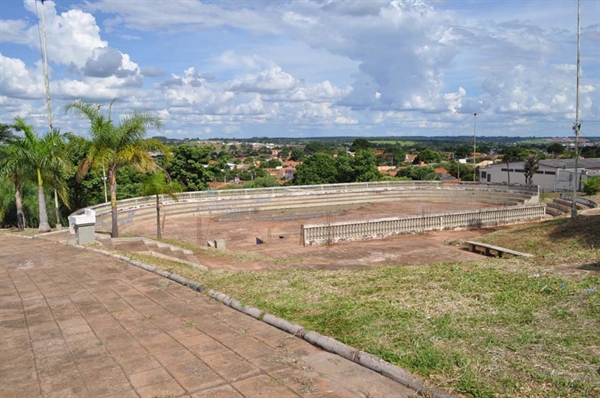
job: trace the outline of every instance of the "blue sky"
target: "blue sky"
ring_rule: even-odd
[[[296,0],[210,0],[130,1],[116,0],[56,1],[8,0],[0,1],[0,121],[7,123],[19,115],[42,131],[46,128],[45,92],[37,21],[45,11],[54,127],[86,136],[89,127],[74,114],[63,114],[64,104],[76,99],[104,105],[118,97],[112,113],[123,115],[139,109],[153,111],[165,121],[161,132],[150,132],[175,138],[195,138],[273,136],[301,137],[346,135],[361,136],[470,135],[473,131],[473,112],[477,112],[477,134],[511,136],[570,136],[575,117],[577,1],[573,0],[546,1]],[[582,136],[600,137],[600,1],[582,0],[582,59],[581,104]]]

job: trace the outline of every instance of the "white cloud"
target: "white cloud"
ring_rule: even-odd
[[[247,75],[242,78],[238,78],[233,81],[230,86],[230,90],[236,92],[247,92],[270,93],[274,93],[291,90],[298,84],[295,78],[282,70],[279,66],[273,66],[254,75]]]

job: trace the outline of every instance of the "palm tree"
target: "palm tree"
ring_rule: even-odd
[[[23,231],[25,227],[25,221],[23,209],[23,202],[21,192],[21,187],[23,183],[27,178],[28,174],[28,166],[24,161],[17,148],[21,144],[13,140],[8,140],[9,145],[1,147],[2,160],[0,162],[0,177],[6,178],[8,180],[13,183],[15,192],[15,202],[17,210],[17,225],[18,231]]]
[[[47,133],[44,137],[40,138],[31,125],[27,125],[22,118],[16,116],[13,128],[23,133],[23,137],[12,142],[15,154],[20,159],[17,161],[23,169],[27,166],[33,174],[32,179],[37,180],[38,190],[39,232],[47,232],[51,230],[48,220],[43,184],[44,180],[44,174],[55,165],[56,160],[53,152],[53,148],[56,143],[56,139],[61,135],[57,132]]]
[[[111,207],[112,213],[112,238],[118,237],[117,201],[116,193],[117,189],[116,173],[119,168],[126,165],[131,165],[143,172],[155,170],[158,166],[148,151],[152,150],[159,151],[166,155],[169,153],[168,148],[158,140],[144,140],[148,127],[160,128],[163,124],[159,118],[147,112],[136,112],[123,118],[116,126],[111,118],[111,111],[114,100],[110,103],[107,117],[100,110],[100,106],[95,104],[88,104],[79,100],[70,103],[65,108],[66,112],[74,110],[90,122],[90,134],[92,142],[87,156],[79,167],[77,175],[80,180],[93,167],[98,168],[105,167],[108,172],[108,178],[110,186]]]
[[[170,181],[169,176],[161,172],[148,175],[142,182],[142,196],[150,196],[155,195],[156,199],[157,223],[157,239],[162,239],[162,233],[160,217],[160,195],[167,195],[177,202],[178,198],[174,193],[181,191],[182,187],[178,183]]]

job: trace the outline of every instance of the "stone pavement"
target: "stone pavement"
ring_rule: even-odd
[[[299,397],[321,398],[414,397],[414,391],[347,360],[314,347],[308,343],[221,304],[199,293],[156,275],[103,255],[53,242],[0,235],[0,397],[72,397],[210,398]]]

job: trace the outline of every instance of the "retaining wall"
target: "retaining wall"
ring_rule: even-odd
[[[540,219],[545,215],[545,205],[536,205],[507,208],[485,209],[473,211],[439,214],[433,215],[378,219],[374,220],[306,225],[302,225],[302,241],[304,245],[328,244],[346,241],[359,241],[385,238],[403,234],[418,233],[429,231],[437,231],[461,228],[478,228],[495,226]]]
[[[171,217],[189,214],[204,215],[316,207],[400,200],[467,201],[508,206],[538,203],[539,197],[537,187],[523,186],[511,186],[503,184],[488,184],[472,183],[446,184],[436,181],[386,181],[382,182],[281,187],[250,189],[206,191],[179,193],[177,203],[167,196],[160,197],[165,212]],[[155,197],[140,197],[118,201],[119,225],[124,229],[138,222],[155,218]],[[90,207],[96,211],[98,230],[110,230],[111,219],[110,214],[110,203],[104,203]],[[73,213],[79,214],[83,209]]]

